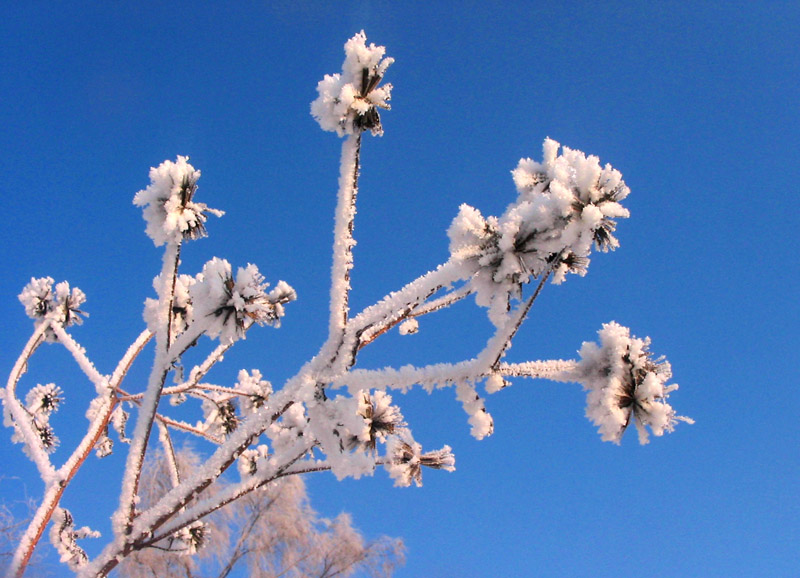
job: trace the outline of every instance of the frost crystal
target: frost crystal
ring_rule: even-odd
[[[203,319],[207,326],[206,335],[212,338],[218,337],[224,344],[244,337],[246,329],[251,323],[266,324],[278,327],[284,312],[283,305],[295,299],[297,295],[290,286],[281,280],[271,292],[266,292],[267,285],[255,265],[250,264],[245,268],[239,268],[235,279],[233,278],[230,264],[225,260],[214,258],[205,265],[202,273],[197,276],[197,281],[190,289],[196,319]]]
[[[193,198],[197,188],[197,182],[201,173],[188,163],[188,157],[178,156],[176,162],[167,160],[157,167],[151,168],[150,175],[151,184],[147,188],[136,193],[133,203],[144,208],[143,215],[147,223],[146,232],[157,247],[167,243],[177,244],[183,239],[196,239],[206,235],[205,226],[207,214],[222,215],[221,211],[208,208],[206,204],[194,202]]]
[[[344,47],[346,55],[341,74],[326,75],[318,84],[317,89],[319,96],[311,105],[311,114],[324,130],[336,132],[340,136],[356,134],[369,129],[373,135],[382,135],[383,131],[377,108],[389,109],[392,85],[388,84],[378,86],[387,68],[395,60],[385,57],[385,46],[366,45],[366,34],[362,31],[347,41]]]
[[[599,332],[600,344],[585,342],[580,351],[581,359],[576,369],[576,374],[588,392],[586,415],[598,428],[603,440],[619,444],[623,433],[633,418],[642,444],[648,443],[647,425],[656,437],[673,430],[678,421],[693,423],[690,418],[676,415],[673,409],[666,401],[670,392],[678,389],[678,385],[665,385],[672,375],[669,363],[663,358],[653,359],[649,348],[650,340],[630,336],[629,329],[612,322],[604,325]]]
[[[484,218],[477,209],[464,204],[448,230],[452,260],[461,265],[463,278],[473,278],[478,304],[489,307],[492,320],[497,324],[501,323],[510,297],[519,298],[522,283],[552,272],[554,284],[563,282],[567,273],[585,274],[593,244],[602,251],[614,250],[619,243],[613,235],[617,218],[628,217],[629,212],[618,203],[630,193],[619,172],[608,165],[601,167],[597,157],[564,147],[561,155],[557,155],[560,144],[548,138],[544,143],[544,158],[542,164],[525,158],[520,160],[513,176],[519,195],[501,217]]]

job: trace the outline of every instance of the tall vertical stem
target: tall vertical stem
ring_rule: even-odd
[[[118,540],[130,530],[135,510],[135,504],[139,480],[148,442],[161,394],[172,360],[167,357],[172,339],[171,332],[175,283],[180,255],[180,243],[167,245],[163,259],[159,300],[159,326],[156,332],[156,353],[147,388],[141,404],[126,464],[119,507],[114,517],[114,530]]]
[[[353,234],[360,163],[361,132],[349,136],[343,143],[341,155],[338,198],[335,219],[333,253],[333,262],[331,276],[329,334],[326,350],[330,353],[331,359],[335,358],[338,347],[342,340],[349,315],[350,270],[353,266],[352,250],[355,243]]]

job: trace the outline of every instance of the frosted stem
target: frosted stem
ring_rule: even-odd
[[[526,317],[530,309],[540,293],[550,275],[549,270],[542,278],[533,294],[525,303],[518,306],[514,313],[502,327],[499,327],[495,334],[488,342],[484,350],[479,355],[477,359],[486,364],[486,368],[494,369],[499,365],[500,361],[511,344],[513,338]]]
[[[547,361],[533,361],[513,364],[501,363],[498,366],[496,372],[500,375],[510,377],[522,377],[548,379],[546,380],[561,382],[579,382],[574,373],[578,362],[574,360],[549,360]]]
[[[160,419],[157,423],[159,431],[159,439],[163,446],[173,488],[180,483],[180,475],[173,443],[167,427]]]
[[[173,360],[168,358],[171,339],[172,311],[174,296],[175,280],[179,263],[180,245],[169,243],[164,253],[159,296],[159,326],[156,333],[156,353],[145,396],[142,401],[126,463],[119,508],[115,514],[114,530],[116,535],[129,532],[135,510],[135,502],[139,479],[153,422],[163,386]]]
[[[353,266],[352,250],[355,243],[353,235],[359,172],[361,139],[361,132],[348,136],[342,145],[340,165],[339,187],[334,230],[333,259],[331,278],[329,335],[328,341],[331,345],[341,340],[348,319],[349,307],[350,271]]]
[[[48,456],[41,448],[41,442],[32,424],[30,414],[16,396],[16,387],[21,377],[27,370],[27,365],[30,358],[36,350],[44,341],[44,334],[50,326],[50,321],[45,321],[37,328],[29,339],[11,371],[7,382],[4,402],[9,410],[16,426],[22,432],[23,442],[29,450],[30,457],[37,467],[41,476],[45,483],[54,476],[55,471]]]

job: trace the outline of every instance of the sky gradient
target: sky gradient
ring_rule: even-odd
[[[365,534],[404,537],[409,561],[397,576],[800,576],[798,342],[800,269],[796,252],[800,135],[800,4],[795,2],[521,3],[362,3],[254,2],[200,7],[188,2],[140,2],[126,6],[34,2],[0,8],[0,192],[5,203],[0,280],[0,367],[9,372],[32,327],[16,297],[32,276],[68,280],[85,291],[90,318],[73,333],[102,371],[108,373],[142,328],[141,310],[161,263],[131,198],[148,184],[148,168],[182,154],[203,172],[197,198],[227,215],[208,221],[209,236],[184,250],[182,272],[194,274],[214,255],[239,266],[255,262],[269,281],[286,280],[299,292],[280,329],[255,329],[228,356],[213,378],[232,381],[240,368],[259,368],[275,386],[295,373],[326,339],[331,240],[341,140],[320,130],[308,112],[318,80],[341,69],[344,42],[360,29],[396,59],[385,79],[393,84],[392,110],[382,114],[385,136],[364,138],[351,304],[357,311],[448,259],[447,228],[463,202],[496,216],[517,196],[510,174],[520,157],[539,159],[545,136],[598,157],[621,171],[632,193],[624,203],[633,214],[617,228],[621,246],[615,253],[594,255],[588,276],[545,288],[508,354],[508,361],[569,358],[607,322],[616,319],[670,360],[679,390],[670,399],[677,412],[697,420],[641,448],[631,430],[619,446],[602,442],[584,413],[585,395],[577,385],[522,380],[487,399],[496,434],[475,442],[452,390],[395,397],[423,448],[454,447],[456,473],[425,471],[423,488],[396,489],[386,474],[338,483],[330,473],[308,478],[313,505],[327,516],[348,510]],[[358,367],[461,361],[478,352],[491,332],[485,313],[470,300],[422,322],[418,336],[389,335],[362,353]],[[60,349],[51,346],[32,362],[26,384],[57,382],[68,396],[56,430],[66,447],[82,426],[86,386]],[[102,516],[117,497],[114,456],[106,462],[91,458],[64,500],[83,523],[105,530],[103,517],[80,519],[81,503],[96,501]],[[42,490],[32,468],[4,429],[0,442],[0,499],[10,502]]]

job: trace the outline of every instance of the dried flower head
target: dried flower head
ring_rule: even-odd
[[[212,338],[218,337],[223,342],[230,342],[244,337],[247,328],[253,323],[279,326],[284,313],[284,305],[296,298],[296,294],[290,286],[281,280],[271,292],[266,292],[267,284],[255,265],[250,264],[245,268],[239,268],[235,279],[233,278],[230,264],[225,260],[214,258],[205,265],[202,273],[197,276],[197,281],[190,289],[196,320],[203,319],[207,326],[205,333]]]
[[[143,215],[147,223],[146,232],[157,247],[167,243],[179,244],[183,239],[196,239],[206,235],[205,224],[209,214],[220,216],[224,213],[208,207],[204,204],[195,202],[194,198],[200,173],[188,163],[188,157],[178,156],[175,162],[167,160],[157,167],[151,168],[150,175],[151,184],[147,188],[136,193],[133,203],[144,208]]]
[[[344,48],[346,55],[341,74],[327,75],[318,84],[317,89],[319,96],[311,105],[311,113],[324,130],[336,132],[340,136],[359,133],[368,130],[374,135],[383,135],[378,108],[389,110],[392,84],[379,85],[388,67],[395,60],[385,57],[385,47],[366,44],[366,34],[362,31],[347,41]]]
[[[501,217],[483,217],[479,211],[467,205],[462,205],[448,232],[452,260],[462,266],[462,278],[472,278],[480,305],[496,309],[493,320],[506,309],[509,297],[519,298],[522,285],[545,274],[552,273],[554,283],[562,283],[567,273],[586,274],[592,245],[603,251],[614,250],[619,244],[613,233],[616,227],[615,219],[627,217],[629,212],[618,203],[630,193],[619,172],[608,165],[601,167],[597,158],[566,147],[558,154],[560,144],[548,138],[544,143],[544,158],[542,163],[523,158],[512,173],[519,195]]]
[[[58,410],[60,405],[63,401],[63,393],[61,389],[53,383],[44,385],[38,384],[30,390],[26,396],[26,408],[33,416],[49,417],[49,415]]]
[[[240,398],[240,403],[243,414],[248,414],[253,413],[264,405],[272,393],[272,386],[270,382],[264,379],[260,371],[255,369],[250,372],[243,369],[239,371],[236,387],[242,394]]]
[[[33,424],[42,446],[46,453],[53,453],[60,443],[60,439],[56,436],[52,427],[49,423],[36,420],[34,419]]]
[[[201,521],[196,521],[176,532],[174,538],[183,546],[177,549],[182,555],[194,555],[206,545],[208,530],[205,523]]]
[[[422,467],[427,467],[449,471],[455,471],[455,458],[450,447],[446,446],[438,450],[424,454],[421,453],[421,446],[413,440],[407,430],[403,430],[400,435],[392,436],[387,443],[387,458],[385,466],[390,475],[395,481],[395,486],[408,487],[413,481],[418,487],[422,486]]]
[[[604,325],[599,332],[600,343],[585,342],[580,351],[581,359],[576,369],[577,377],[588,391],[586,415],[598,428],[603,440],[619,443],[624,432],[631,422],[635,422],[641,445],[648,442],[648,426],[654,435],[661,436],[665,432],[672,432],[678,421],[693,423],[690,418],[676,415],[672,407],[666,401],[670,393],[678,389],[676,384],[666,385],[672,375],[669,363],[663,358],[654,359],[649,349],[650,341],[630,336],[629,329],[612,322]]]
[[[216,395],[210,395],[203,399],[202,408],[205,418],[205,422],[201,425],[201,429],[208,432],[212,435],[221,437],[225,437],[234,431],[238,426],[240,420],[236,412],[235,400],[228,394],[220,394]]]
[[[78,287],[70,288],[69,283],[65,281],[58,283],[53,287],[53,279],[49,277],[33,278],[23,289],[18,298],[25,308],[26,314],[34,320],[37,327],[46,320],[56,323],[64,327],[83,324],[82,316],[89,316],[78,308],[87,300],[85,294]],[[46,332],[47,341],[53,342],[57,340],[53,331],[48,328]]]
[[[385,442],[387,437],[395,433],[398,428],[404,425],[403,418],[398,407],[391,405],[392,397],[382,391],[377,391],[372,394],[364,390],[359,397],[358,413],[365,421],[365,444],[367,448],[374,450],[378,441]]]

